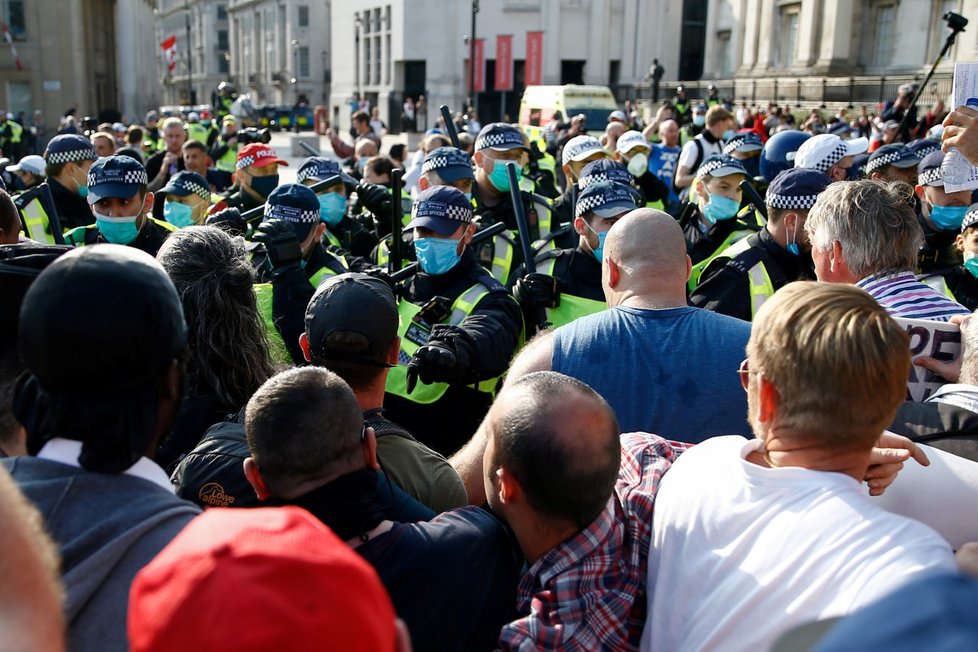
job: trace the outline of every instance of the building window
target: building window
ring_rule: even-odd
[[[230,67],[229,56],[226,56],[226,53],[219,53],[218,56],[218,72],[222,74],[228,74],[230,71]]]
[[[229,46],[229,34],[228,30],[218,30],[217,37],[217,48],[222,51],[226,51],[230,49]]]
[[[391,69],[392,65],[391,50],[391,37],[389,33],[385,37],[385,56],[384,58],[385,64],[384,68],[385,72],[385,76],[384,83],[388,85],[391,83]]]
[[[217,20],[221,21],[222,20],[227,20],[227,6],[219,4],[217,7]]]
[[[29,81],[12,81],[7,83],[7,93],[8,99],[7,110],[16,115],[22,112],[26,115],[30,115],[34,107],[32,102],[31,85]]]
[[[874,6],[872,23],[875,27],[872,48],[871,65],[875,67],[884,67],[892,64],[892,57],[894,41],[896,20],[896,6],[892,3],[879,3]]]
[[[300,46],[297,51],[298,65],[298,77],[305,79],[310,78],[310,51],[308,46]]]
[[[731,38],[731,32],[727,29],[726,31],[717,32],[716,47],[715,53],[716,57],[714,68],[719,79],[729,79],[732,75]]]
[[[10,30],[11,36],[14,40],[26,40],[26,35],[25,0],[0,0],[0,20],[4,21]]]
[[[798,35],[798,29],[800,17],[800,3],[780,6],[777,26],[779,38],[775,42],[775,68],[790,68],[795,64],[796,58]]]
[[[363,61],[363,78],[365,84],[370,84],[371,60],[372,51],[371,44],[369,39],[364,39],[363,54],[364,54]]]
[[[381,84],[382,72],[381,41],[381,37],[377,36],[374,40],[375,55],[374,60],[375,67],[374,72],[374,84]]]
[[[298,9],[298,27],[309,27],[309,5],[299,5],[297,9]]]

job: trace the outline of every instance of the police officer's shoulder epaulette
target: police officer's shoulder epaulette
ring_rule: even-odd
[[[470,271],[469,274],[470,279],[478,283],[482,284],[489,292],[498,291],[509,293],[508,289],[486,269],[476,264]]]
[[[534,258],[534,262],[538,265],[552,259],[556,259],[569,253],[568,250],[554,248],[545,250],[537,254]]]
[[[727,261],[726,265],[740,272],[745,274],[759,262],[768,256],[762,247],[752,246]]]
[[[534,192],[521,190],[521,194],[525,200],[529,201],[532,203],[538,203],[548,207],[548,208],[552,208],[552,200],[549,198]]]

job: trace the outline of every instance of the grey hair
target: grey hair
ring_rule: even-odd
[[[964,384],[978,385],[978,318],[972,316],[961,330],[962,348],[962,362],[959,381]]]
[[[187,376],[191,389],[208,393],[226,410],[236,411],[246,404],[251,395],[275,372],[270,360],[268,341],[253,289],[254,271],[248,260],[242,238],[233,238],[219,228],[208,226],[192,226],[170,234],[156,257],[170,277],[180,296],[189,330]]]
[[[915,269],[918,252],[925,240],[911,204],[912,188],[904,183],[888,183],[872,180],[833,183],[820,195],[809,213],[805,227],[814,248],[823,251],[831,249],[835,240],[841,244],[847,267],[858,278],[881,274],[892,274]]]

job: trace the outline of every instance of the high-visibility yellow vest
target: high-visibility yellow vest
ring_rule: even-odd
[[[739,229],[730,233],[712,254],[696,264],[692,265],[690,276],[687,285],[688,292],[692,292],[698,284],[701,277],[705,269],[713,260],[717,258],[729,247],[735,243],[752,235],[755,231],[748,229]]]
[[[189,123],[186,127],[189,140],[195,140],[205,145],[207,145],[209,135],[211,130],[207,127],[199,123]]]
[[[556,328],[567,324],[578,318],[600,312],[607,309],[607,304],[601,301],[597,301],[561,292],[559,306],[555,308],[546,308],[547,320]],[[540,273],[554,276],[556,256],[552,256],[538,263],[536,270]]]
[[[774,295],[776,290],[765,265],[763,260],[759,260],[756,264],[747,270],[747,274],[752,318],[756,315],[761,306]],[[743,238],[727,248],[715,258],[719,264],[723,258],[731,260],[751,248],[747,238]]]
[[[220,170],[231,173],[235,173],[236,167],[237,155],[239,147],[236,142],[233,146],[229,146],[226,152],[215,162],[215,166]]]
[[[399,321],[398,333],[401,343],[401,347],[397,366],[391,369],[388,375],[386,389],[390,393],[420,404],[432,404],[443,396],[449,387],[447,383],[424,384],[419,381],[411,394],[407,393],[407,364],[416,351],[427,343],[430,333],[431,327],[415,318],[422,308],[402,298],[398,303]],[[458,325],[473,311],[481,299],[490,293],[488,288],[478,282],[460,295],[453,303],[447,324]],[[477,383],[471,387],[487,393],[494,394],[499,378],[494,378]]]
[[[949,287],[944,276],[937,274],[929,274],[927,275],[922,275],[917,277],[919,281],[924,283],[953,301],[958,301]]]
[[[32,200],[21,208],[20,211],[26,230],[26,236],[35,241],[44,244],[57,244],[57,240],[47,212],[44,207],[39,196],[35,196]]]

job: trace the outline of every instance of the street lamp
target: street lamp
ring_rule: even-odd
[[[185,0],[184,6],[185,12],[185,18],[187,45],[187,84],[188,102],[192,107],[194,104],[194,96],[192,84],[192,58],[191,35],[191,30],[190,7],[189,0]]]
[[[354,14],[355,30],[355,72],[356,100],[359,105],[361,95],[361,83],[360,60],[360,35],[362,24],[362,18],[358,12]]]
[[[472,0],[471,11],[471,36],[469,39],[469,65],[470,69],[469,80],[469,94],[472,108],[477,114],[477,101],[475,95],[475,64],[476,34],[476,16],[479,11],[479,0]]]

